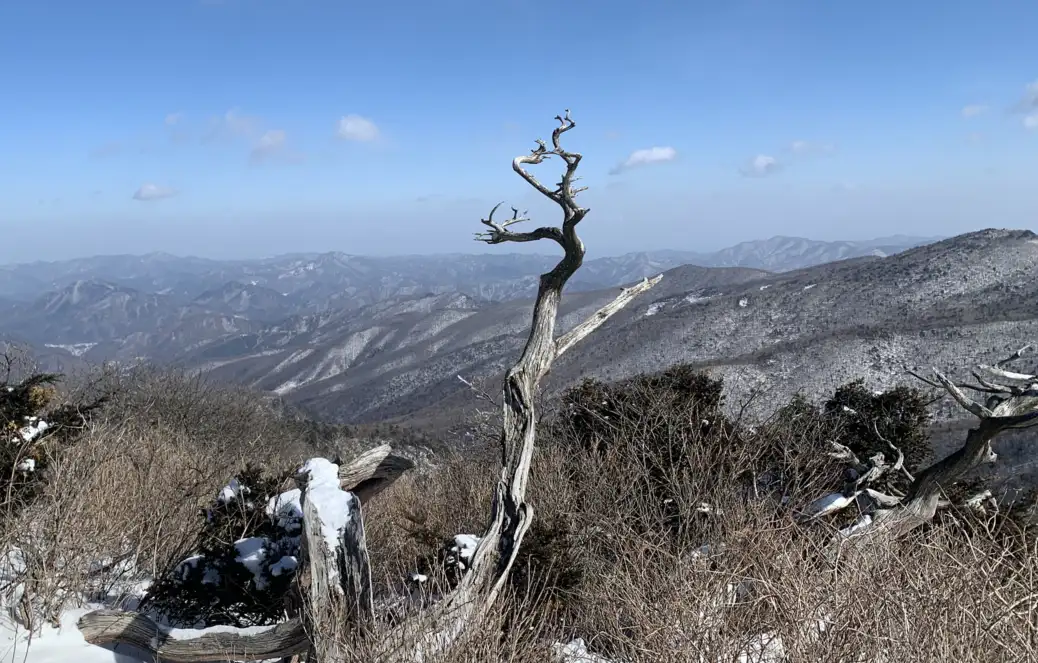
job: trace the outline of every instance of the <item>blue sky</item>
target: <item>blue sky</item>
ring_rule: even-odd
[[[488,207],[502,199],[529,209],[536,223],[554,223],[558,215],[510,170],[510,160],[550,134],[554,115],[569,107],[577,124],[566,145],[583,153],[584,204],[593,210],[581,226],[591,256],[658,248],[712,250],[735,242],[780,234],[850,240],[892,234],[953,234],[983,227],[1035,227],[1038,204],[1038,58],[1033,47],[1038,4],[1030,0],[992,2],[746,0],[706,1],[385,0],[375,3],[314,0],[7,0],[0,4],[0,71],[4,89],[0,128],[0,262],[157,250],[218,257],[252,257],[290,251],[329,250],[378,254],[488,250],[471,239]],[[544,178],[554,181],[556,164],[538,167]],[[489,249],[552,250],[546,246]]]

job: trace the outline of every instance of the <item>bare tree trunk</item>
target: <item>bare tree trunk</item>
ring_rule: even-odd
[[[351,493],[342,490],[339,485],[339,467],[323,459],[311,459],[297,478],[302,491],[303,531],[301,557],[310,584],[304,595],[306,601],[303,621],[310,638],[308,660],[317,663],[336,663],[342,660],[346,628],[362,625],[366,628],[373,620],[371,579],[359,500]]]
[[[549,239],[559,243],[565,254],[553,270],[542,275],[534,307],[529,338],[517,363],[507,373],[503,384],[502,467],[491,505],[490,522],[470,560],[470,569],[452,593],[416,621],[402,626],[404,641],[415,641],[412,651],[397,653],[397,660],[421,661],[448,648],[469,629],[476,628],[487,615],[502,590],[533,516],[533,508],[524,500],[536,438],[535,398],[538,385],[557,357],[602,325],[605,321],[639,295],[658,283],[662,275],[623,290],[618,297],[559,339],[554,338],[558,309],[565,284],[582,264],[586,250],[575,229],[589,210],[578,206],[574,198],[581,189],[572,188],[581,155],[561,148],[560,137],[575,126],[567,111],[552,134],[552,150],[541,140],[530,155],[515,158],[512,168],[534,188],[559,205],[563,212],[562,228],[544,227],[522,233],[509,230],[510,226],[528,220],[514,207],[512,218],[496,223],[493,217],[500,203],[483,222],[490,230],[476,237],[491,244]],[[523,164],[538,164],[554,155],[564,160],[567,168],[556,190],[549,189],[523,168]]]

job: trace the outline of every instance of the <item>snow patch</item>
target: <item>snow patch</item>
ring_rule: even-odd
[[[63,344],[44,344],[44,347],[63,350],[75,357],[81,357],[87,352],[97,345],[96,341],[87,343]]]
[[[236,561],[246,567],[253,575],[256,587],[261,590],[265,588],[267,583],[263,576],[263,567],[267,554],[267,548],[272,544],[266,537],[251,537],[237,541],[234,545],[237,553]]]
[[[29,442],[35,439],[44,433],[49,428],[49,424],[45,421],[34,416],[32,417],[26,417],[26,425],[18,430],[18,434],[24,442]]]
[[[557,663],[613,663],[611,660],[596,654],[588,652],[585,641],[581,638],[577,638],[566,644],[556,643],[552,646],[552,652]]]
[[[243,490],[237,478],[232,478],[230,482],[221,490],[218,496],[217,501],[222,504],[226,503],[238,498]]]
[[[269,568],[272,576],[279,576],[285,573],[294,571],[298,566],[298,559],[294,556],[288,555],[283,557]]]
[[[338,466],[325,458],[312,458],[301,468],[299,473],[308,475],[305,496],[306,501],[313,506],[320,516],[322,527],[322,535],[330,551],[336,551],[339,545],[339,533],[346,529],[353,506],[354,495],[341,489],[338,476]]]

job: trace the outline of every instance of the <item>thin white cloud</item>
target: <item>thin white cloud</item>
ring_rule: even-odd
[[[133,194],[132,199],[140,201],[153,201],[173,197],[178,193],[175,189],[150,183],[145,183]]]
[[[241,115],[237,109],[231,109],[225,113],[222,119],[223,126],[234,135],[243,136],[253,135],[259,131],[260,124],[260,120],[255,117]]]
[[[337,127],[337,136],[342,139],[359,142],[369,142],[377,140],[380,135],[380,131],[376,125],[372,120],[356,114],[349,114],[340,118]]]
[[[657,146],[653,147],[636,150],[630,154],[626,160],[613,168],[609,174],[618,174],[627,170],[651,164],[669,162],[677,159],[677,152],[675,148],[668,146]]]
[[[202,137],[203,142],[230,141],[244,139],[253,139],[262,133],[262,123],[259,118],[241,114],[238,109],[230,109],[221,116],[210,119],[208,130]]]
[[[962,117],[968,119],[976,117],[986,113],[989,109],[988,105],[980,104],[965,105],[961,110]]]
[[[250,153],[250,161],[254,163],[261,162],[284,153],[287,145],[287,136],[285,130],[273,129],[265,132],[260,138]]]
[[[1038,129],[1038,80],[1026,85],[1023,97],[1014,105],[1014,111],[1023,115],[1022,123],[1025,128],[1031,130]]]
[[[787,147],[788,151],[798,155],[829,155],[835,153],[836,149],[835,144],[827,142],[817,142],[802,140],[794,140]]]
[[[167,115],[164,122],[166,126],[175,126],[183,120],[184,116],[183,112],[175,112]]]
[[[1025,98],[1026,100],[1032,108],[1038,108],[1038,80],[1028,84],[1025,89],[1026,91]]]
[[[778,160],[771,156],[763,154],[758,154],[749,161],[744,167],[740,169],[740,173],[747,177],[764,177],[776,173],[781,169],[781,165]]]

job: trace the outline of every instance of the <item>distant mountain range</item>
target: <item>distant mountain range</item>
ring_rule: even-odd
[[[415,360],[520,334],[528,319],[528,299],[535,292],[538,275],[556,262],[553,256],[507,254],[410,256],[377,258],[334,253],[288,255],[259,260],[221,261],[156,253],[142,256],[105,256],[0,267],[0,337],[25,343],[62,370],[81,362],[153,360],[198,368],[305,401],[334,386],[332,393],[343,395],[369,371],[381,375]],[[929,241],[924,238],[898,237],[862,242],[823,242],[777,236],[706,254],[670,250],[588,260],[569,285],[570,304],[599,301],[604,290],[675,268],[653,296],[678,289],[726,288],[748,279],[765,278],[767,272],[855,257],[883,257]],[[376,416],[380,409],[364,406],[345,418]]]
[[[962,368],[1038,338],[1038,237],[1029,231],[988,231],[965,235],[884,258],[864,257],[777,274],[755,269],[684,266],[667,271],[662,283],[557,362],[546,385],[550,392],[590,375],[615,379],[688,361],[720,372],[741,393],[761,388],[760,406],[769,407],[798,392],[817,399],[851,378],[862,377],[878,389],[904,380],[903,364]],[[450,417],[473,398],[458,379],[496,378],[520,350],[529,322],[530,301],[520,300],[488,305],[456,293],[403,299],[348,312],[295,317],[253,333],[227,335],[180,357],[181,365],[280,394],[327,418],[348,421]],[[578,322],[615,296],[615,289],[572,293],[563,300],[559,332]]]
[[[30,344],[65,367],[73,357],[89,361],[146,359],[169,362],[226,345],[245,346],[245,338],[283,336],[290,327],[331,329],[337,322],[363,320],[365,315],[389,315],[389,311],[428,307],[438,315],[456,316],[491,305],[531,297],[536,291],[538,275],[556,262],[553,256],[505,254],[367,257],[333,253],[295,254],[255,260],[222,261],[164,254],[100,256],[57,262],[40,262],[0,267],[0,336]],[[822,242],[777,236],[769,240],[744,243],[719,252],[705,254],[677,251],[645,252],[588,260],[570,283],[567,292],[590,292],[621,285],[683,265],[765,267],[773,271],[862,255],[884,256],[929,241],[924,238],[901,237],[861,242]]]
[[[290,254],[264,259],[225,261],[161,254],[100,256],[53,262],[39,262],[0,266],[0,300],[29,302],[51,291],[60,290],[81,281],[102,281],[142,292],[167,296],[172,300],[184,304],[208,291],[224,288],[231,284],[266,288],[298,300],[304,309],[355,308],[391,297],[431,293],[458,292],[486,300],[505,300],[534,294],[537,275],[556,260],[553,256],[494,253],[373,257],[331,252],[318,254]],[[779,236],[766,240],[746,242],[712,253],[665,250],[587,260],[572,282],[572,290],[586,290],[610,286],[684,264],[704,266],[734,266],[783,271],[865,255],[886,256],[938,239],[902,236],[855,242],[826,242]]]
[[[476,402],[471,391],[456,378],[498,380],[526,338],[536,275],[555,261],[549,256],[471,255],[376,258],[323,254],[231,263],[168,256],[108,257],[0,268],[0,338],[27,343],[51,370],[70,370],[89,362],[150,359],[270,392],[326,420],[350,423],[398,421],[438,431],[453,428]],[[616,287],[664,271],[662,282],[557,361],[543,388],[550,394],[590,375],[612,380],[689,361],[726,378],[733,409],[752,390],[759,394],[752,407],[763,414],[798,392],[816,400],[859,376],[874,390],[908,382],[903,368],[939,366],[961,376],[972,364],[991,361],[1038,339],[1038,236],[1029,231],[990,229],[934,242],[911,237],[855,243],[775,238],[704,255],[667,251],[588,260],[562,301],[560,334],[616,296]],[[1013,457],[1030,468],[1032,439],[1019,438]],[[962,418],[954,403],[943,402],[938,419]]]

